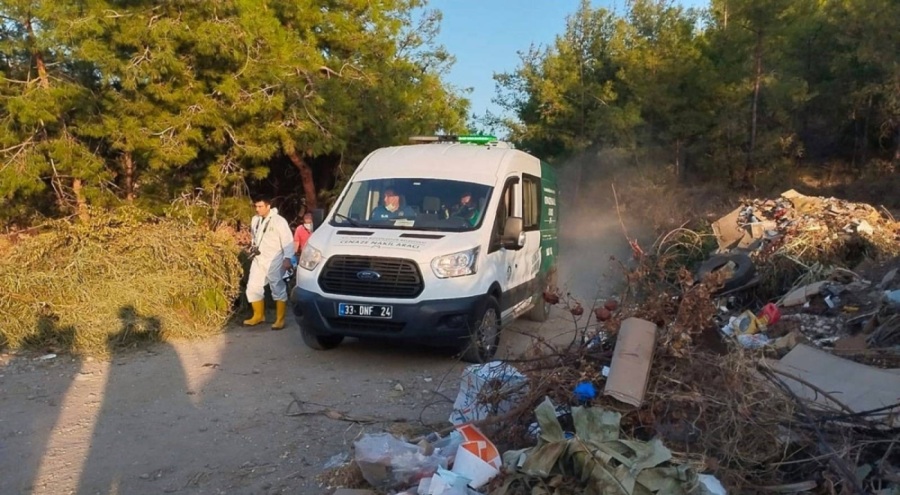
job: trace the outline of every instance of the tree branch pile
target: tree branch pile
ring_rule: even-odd
[[[125,207],[112,214],[97,214],[87,223],[59,220],[50,222],[33,234],[18,236],[16,243],[6,249],[0,263],[0,348],[34,348],[49,352],[69,351],[83,354],[102,355],[137,341],[200,337],[220,332],[232,312],[243,272],[233,237],[226,232],[214,232],[179,219],[154,217],[135,208]]]

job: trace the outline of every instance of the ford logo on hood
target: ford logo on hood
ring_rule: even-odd
[[[381,274],[375,271],[371,270],[365,270],[359,271],[356,275],[358,279],[363,280],[377,280],[381,278]]]

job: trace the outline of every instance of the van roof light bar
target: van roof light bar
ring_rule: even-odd
[[[475,144],[483,145],[497,142],[498,140],[495,136],[476,134],[470,135],[446,135],[424,136],[413,136],[409,138],[410,142],[416,143],[439,142],[451,142]]]

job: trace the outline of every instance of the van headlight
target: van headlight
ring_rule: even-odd
[[[476,266],[477,258],[480,248],[476,247],[468,250],[441,256],[434,258],[431,263],[432,270],[438,278],[448,278],[469,275],[476,273]]]
[[[301,251],[301,255],[298,261],[298,266],[310,271],[315,269],[318,264],[322,261],[323,255],[321,251],[309,245],[308,245]]]

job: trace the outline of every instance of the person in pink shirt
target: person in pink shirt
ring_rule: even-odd
[[[307,243],[310,236],[311,236],[313,229],[313,217],[312,213],[305,213],[303,217],[303,223],[297,227],[294,233],[294,241],[295,255],[298,259],[301,252]]]

